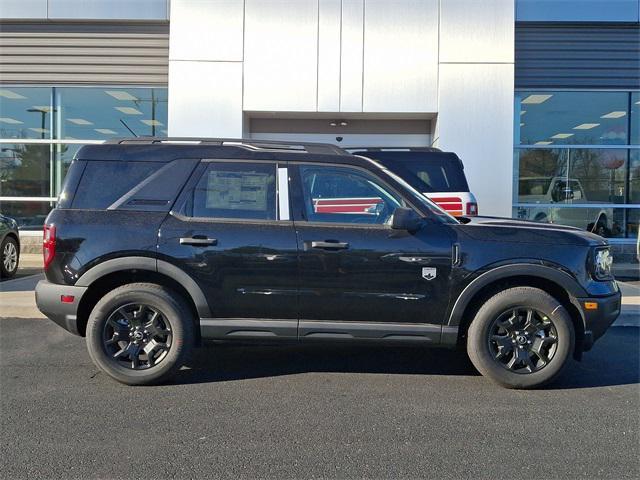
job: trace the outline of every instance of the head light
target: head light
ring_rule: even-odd
[[[595,252],[593,267],[593,271],[594,277],[598,280],[606,280],[611,278],[611,272],[613,261],[613,257],[610,252],[610,250],[607,246],[607,248],[596,249]]]

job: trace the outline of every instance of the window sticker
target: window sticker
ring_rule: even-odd
[[[208,175],[207,189],[206,208],[211,209],[217,209],[267,211],[267,193],[272,174],[265,173],[245,172],[210,171]]]

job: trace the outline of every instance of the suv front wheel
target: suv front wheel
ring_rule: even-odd
[[[96,365],[116,380],[129,385],[145,385],[161,383],[171,377],[186,361],[194,342],[194,326],[191,312],[179,295],[162,286],[146,283],[133,283],[116,288],[98,301],[91,313],[87,324],[86,339],[90,356]]]
[[[470,359],[478,371],[495,382],[509,388],[533,388],[542,386],[554,380],[562,371],[569,361],[574,348],[575,336],[573,324],[568,312],[554,297],[539,289],[531,287],[515,287],[500,292],[493,296],[480,308],[468,330],[467,347]]]

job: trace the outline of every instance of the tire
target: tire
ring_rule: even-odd
[[[100,369],[119,382],[129,385],[150,385],[164,382],[173,376],[176,372],[188,359],[194,344],[194,327],[193,316],[183,299],[176,293],[159,285],[147,283],[133,283],[116,288],[100,299],[93,309],[88,320],[86,334],[86,341],[89,353],[93,361]]]
[[[19,246],[14,237],[7,235],[0,246],[0,277],[7,278],[13,277],[17,273],[19,262]]]
[[[494,382],[508,388],[523,389],[540,387],[551,382],[560,375],[571,359],[575,343],[575,334],[571,317],[562,304],[553,297],[540,289],[529,287],[515,287],[500,292],[493,296],[479,309],[468,330],[467,347],[470,359],[479,372]],[[529,318],[529,311],[533,312]]]

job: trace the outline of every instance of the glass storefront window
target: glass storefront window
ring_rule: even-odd
[[[628,209],[611,207],[601,205],[573,207],[562,204],[555,206],[541,204],[536,206],[530,205],[521,205],[513,207],[513,217],[524,220],[531,220],[542,223],[550,223],[575,227],[582,230],[591,231],[607,238],[621,238],[626,236],[624,231],[629,230],[629,236],[635,236],[635,232],[628,223],[625,229],[625,217]]]
[[[51,139],[51,119],[54,108],[51,101],[52,89],[39,87],[27,88],[21,88],[5,86],[0,86],[0,138],[9,139]]]
[[[519,127],[516,123],[516,144],[527,145],[561,145],[565,144],[582,145],[627,145],[629,138],[628,132],[629,96],[628,92],[569,92],[524,91],[516,93],[516,117],[519,121]]]
[[[625,203],[626,170],[628,151],[624,149],[527,149],[518,151],[519,163],[518,203],[568,203],[572,204],[601,203]]]
[[[607,237],[636,238],[640,213],[640,134],[640,92],[624,92],[582,91],[578,92],[530,91],[518,91],[515,99],[514,212],[514,216],[531,220],[569,225],[588,230],[594,230]]]
[[[640,92],[635,92],[631,94],[631,109],[630,130],[631,128],[630,143],[633,145],[640,145]]]
[[[635,150],[631,152],[630,159],[629,186],[629,203],[633,204],[640,205],[640,150]]]
[[[0,200],[0,212],[16,220],[21,230],[42,230],[43,225],[47,215],[54,206],[54,202],[44,201],[6,201]]]
[[[54,195],[51,187],[52,175],[51,162],[51,146],[47,144],[9,144],[1,143],[0,148],[0,197],[50,197]]]
[[[167,136],[167,90],[148,88],[94,88],[66,87],[55,89],[55,103],[58,107],[56,119],[56,138],[64,139],[101,140],[114,137],[149,136]]]

